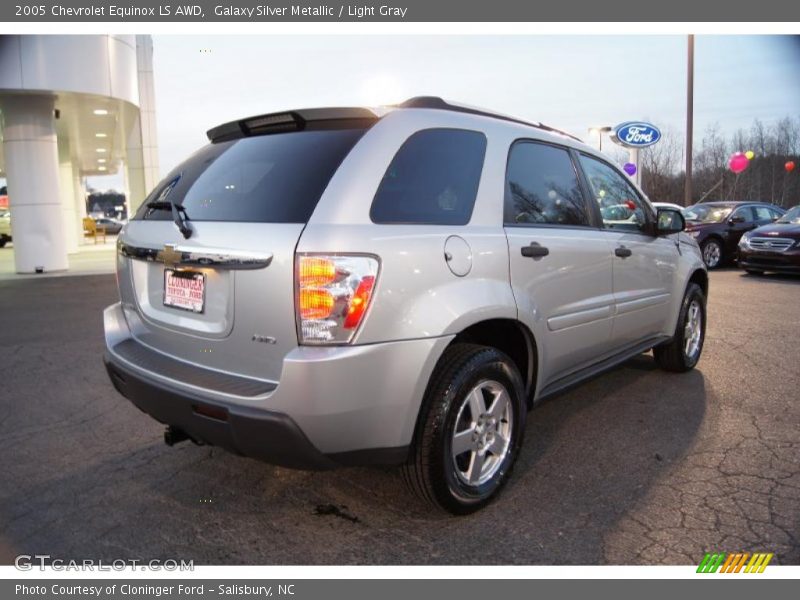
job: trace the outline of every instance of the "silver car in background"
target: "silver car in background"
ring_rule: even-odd
[[[139,408],[167,426],[165,440],[170,444],[189,439],[289,467],[312,469],[375,464],[402,466],[408,485],[423,498],[452,513],[469,513],[488,503],[506,481],[522,443],[527,413],[537,402],[651,348],[659,365],[675,372],[694,368],[703,348],[708,278],[696,243],[683,232],[681,212],[656,209],[607,158],[572,137],[543,125],[452,104],[432,96],[408,100],[382,116],[363,108],[304,109],[264,115],[222,125],[208,132],[210,143],[171,172],[152,192],[118,238],[119,302],[105,309],[106,366],[115,388]],[[623,205],[626,218],[602,218]]]

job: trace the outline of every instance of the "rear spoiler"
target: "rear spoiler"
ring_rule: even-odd
[[[379,119],[378,115],[368,108],[343,107],[341,108],[320,108],[302,109],[255,116],[222,124],[207,131],[207,137],[213,143],[220,142],[257,135],[312,129],[316,130],[327,129],[339,129],[351,127],[363,127],[372,125]]]

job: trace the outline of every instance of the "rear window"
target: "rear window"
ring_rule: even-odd
[[[452,129],[428,129],[413,134],[398,151],[384,175],[372,204],[370,215],[373,222],[384,224],[413,224],[466,225],[470,220],[482,171],[486,146],[486,137],[480,132]]]
[[[190,221],[210,221],[304,223],[308,221],[328,183],[344,158],[363,134],[365,129],[346,129],[292,132],[251,137],[207,145],[171,172],[152,192],[137,212],[135,219],[167,220],[172,218],[169,211],[147,209],[147,203],[154,200],[169,200],[182,205]]]

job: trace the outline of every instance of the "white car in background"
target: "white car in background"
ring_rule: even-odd
[[[4,247],[7,243],[12,241],[11,228],[10,219],[11,215],[9,211],[0,212],[0,248]]]
[[[652,202],[653,207],[657,209],[661,208],[662,209],[670,209],[679,211],[683,211],[684,207],[681,206],[674,203],[662,202]]]

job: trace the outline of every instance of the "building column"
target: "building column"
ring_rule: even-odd
[[[123,172],[125,189],[126,202],[128,209],[128,218],[131,218],[144,200],[148,191],[145,184],[145,173],[143,153],[143,148],[137,144],[137,140],[140,140],[138,128],[139,119],[137,117],[136,121],[137,125],[131,134],[129,143],[126,149],[126,159],[121,166]]]
[[[12,234],[14,241],[15,268],[18,273],[59,271],[68,269],[67,251],[59,187],[59,167],[53,96],[25,94],[3,96],[0,100],[4,119],[3,142],[10,207],[12,214]]]
[[[160,181],[157,141],[153,63],[153,51],[152,38],[148,35],[136,35],[137,59],[137,72],[139,99],[139,111],[130,135],[125,164],[127,171],[129,192],[127,196],[129,211],[134,212],[138,209],[147,195]]]
[[[73,167],[70,144],[67,139],[61,138],[58,142],[59,176],[60,197],[63,217],[62,222],[64,229],[67,252],[71,254],[78,252],[78,232],[76,227],[77,215],[76,217],[73,183]]]
[[[75,204],[76,225],[78,245],[82,245],[85,242],[83,224],[83,219],[87,217],[86,200],[86,192],[79,171],[78,165],[73,165],[72,178],[73,197]]]

